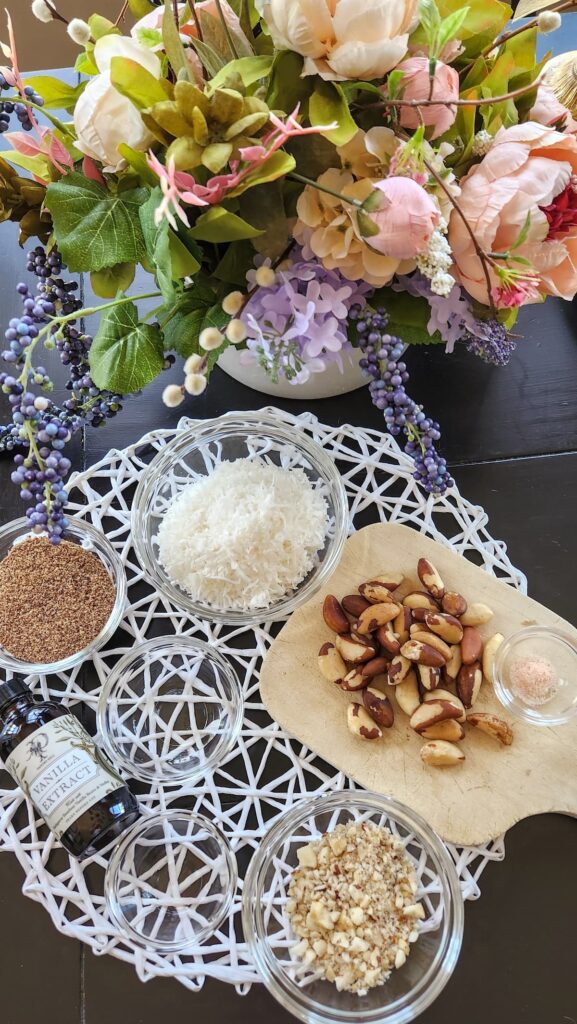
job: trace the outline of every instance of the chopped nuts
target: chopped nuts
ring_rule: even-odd
[[[333,982],[338,989],[364,994],[370,989],[386,982],[392,970],[403,966],[419,933],[418,922],[426,917],[425,907],[414,899],[418,886],[414,867],[401,842],[386,828],[370,822],[338,824],[334,831],[296,851],[300,867],[294,872],[288,888],[287,915],[298,942],[291,949],[292,956],[312,966],[321,977]]]

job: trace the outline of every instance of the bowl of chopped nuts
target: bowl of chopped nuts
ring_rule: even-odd
[[[244,885],[243,927],[254,961],[268,989],[284,1008],[308,1024],[361,1024],[403,1024],[412,1020],[436,999],[452,974],[460,953],[465,914],[456,869],[445,845],[421,817],[407,807],[381,795],[359,790],[336,793],[301,802],[271,827],[251,862]]]

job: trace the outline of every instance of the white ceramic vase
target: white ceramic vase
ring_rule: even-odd
[[[354,350],[350,358],[346,354],[343,358],[343,370],[336,364],[331,364],[324,372],[312,374],[306,382],[301,384],[292,384],[282,377],[276,385],[257,362],[244,365],[241,361],[241,353],[231,345],[220,358],[218,364],[233,379],[260,392],[274,397],[301,400],[312,400],[343,395],[367,385],[368,379],[359,367],[360,351]]]

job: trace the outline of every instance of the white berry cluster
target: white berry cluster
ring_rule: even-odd
[[[482,157],[488,152],[493,142],[493,137],[487,130],[480,130],[474,136],[472,148],[472,155],[476,157]]]
[[[167,407],[174,408],[182,403],[187,393],[193,396],[200,396],[207,387],[207,353],[219,349],[226,339],[231,344],[240,345],[247,338],[247,330],[243,321],[235,316],[242,308],[245,298],[241,292],[237,291],[228,294],[222,302],[223,311],[231,317],[224,334],[215,327],[207,327],[201,331],[198,341],[199,347],[205,354],[192,354],[184,363],[184,385],[170,384],[162,392],[162,400]]]
[[[446,236],[447,228],[447,223],[442,217],[439,224],[432,234],[427,249],[417,256],[417,265],[422,274],[430,280],[432,293],[445,297],[449,295],[454,285],[454,279],[449,272],[453,262],[452,252]]]

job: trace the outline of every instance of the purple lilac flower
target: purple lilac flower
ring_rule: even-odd
[[[467,346],[468,350],[488,363],[502,366],[508,363],[516,346],[515,342],[510,338],[505,327],[496,320],[480,320],[475,317],[463,290],[456,284],[446,298],[431,292],[430,281],[418,271],[415,274],[398,278],[396,283],[392,286],[395,291],[405,291],[412,296],[425,298],[430,306],[430,317],[427,327],[430,335],[438,332],[446,343],[446,353],[453,353],[456,341],[463,341]]]
[[[304,383],[312,373],[324,371],[329,363],[336,362],[342,367],[343,356],[349,356],[353,350],[346,333],[350,307],[362,304],[373,289],[365,283],[348,281],[337,270],[327,270],[320,263],[302,260],[302,253],[297,250],[289,266],[277,272],[277,280],[271,288],[259,287],[242,312],[241,316],[248,329],[247,347],[250,361],[257,360],[275,382],[282,376],[294,384]],[[247,277],[249,285],[254,284],[254,271],[250,271]]]

